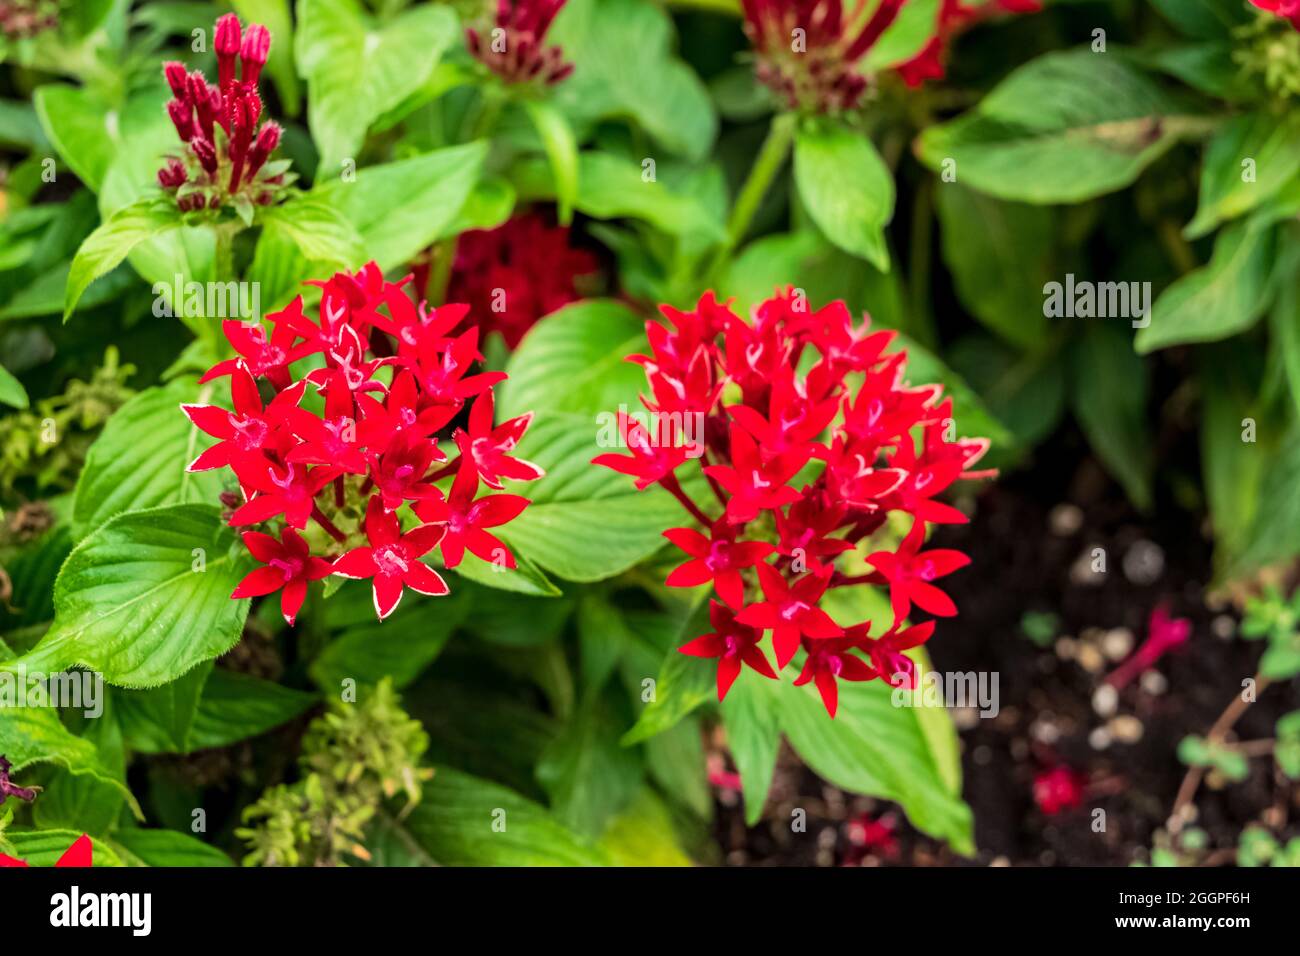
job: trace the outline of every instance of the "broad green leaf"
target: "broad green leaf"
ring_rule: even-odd
[[[569,0],[560,12],[546,39],[562,48],[566,59],[575,64],[575,71],[551,92],[557,103],[580,124],[592,125],[603,119],[631,119],[664,148],[696,160],[708,155],[716,134],[717,122],[707,90],[697,73],[671,53],[673,27],[668,13],[646,0]]]
[[[49,672],[82,665],[102,673],[108,683],[134,688],[155,686],[175,679],[201,662],[217,657],[238,642],[249,603],[229,598],[248,564],[215,507],[186,504],[126,513],[114,518],[84,539],[72,552],[60,573],[54,591],[55,620],[44,638],[26,655],[4,664],[0,671],[20,666]]]
[[[30,401],[24,388],[17,378],[2,366],[0,366],[0,402],[15,408],[22,409],[29,407]]]
[[[149,387],[129,400],[110,419],[90,449],[75,490],[72,521],[74,538],[80,540],[119,513],[173,504],[200,503],[216,505],[224,484],[220,471],[188,472],[188,464],[216,441],[196,428],[179,408],[182,403],[228,405],[228,390],[223,381],[201,385],[192,377],[182,377],[162,386]]]
[[[212,663],[207,660],[176,679],[158,687],[131,691],[120,691],[115,694],[114,711],[123,732],[126,744],[134,751],[145,753],[188,753],[191,732],[201,696],[212,669]]]
[[[333,180],[319,187],[311,194],[318,200],[334,206],[353,225],[362,240],[366,258],[376,260],[385,271],[403,266],[445,233],[465,205],[478,180],[487,153],[485,142],[472,142],[357,171],[355,181]]]
[[[972,813],[949,783],[919,717],[918,708],[894,705],[892,688],[878,680],[859,683],[841,682],[837,716],[830,720],[812,684],[796,687],[787,682],[780,683],[779,707],[783,729],[797,753],[816,774],[836,786],[900,803],[915,826],[931,835],[948,841],[959,854],[973,854]]]
[[[380,623],[373,618],[369,582],[347,585],[364,600],[359,602],[370,617],[350,624],[324,648],[310,666],[311,677],[328,695],[338,692],[344,680],[351,679],[360,684],[373,684],[388,675],[399,689],[413,681],[438,655],[464,618],[469,606],[467,597],[454,589],[451,595],[441,598],[426,598],[415,603],[414,607],[404,607],[391,619]],[[330,600],[329,611],[333,612],[335,603],[345,599],[341,593]]]
[[[1186,36],[1207,40],[1222,40],[1230,36],[1235,28],[1250,21],[1249,6],[1233,0],[1152,0],[1152,5],[1178,30]]]
[[[936,208],[940,219],[943,258],[952,273],[958,295],[965,306],[985,326],[1009,342],[1027,348],[1038,344],[1046,334],[1047,322],[1043,308],[1043,286],[1055,274],[1053,256],[1055,216],[1051,209],[996,200],[957,183],[936,184]]]
[[[635,725],[623,735],[621,742],[625,746],[645,741],[673,727],[698,707],[717,698],[717,661],[682,654],[678,648],[690,640],[709,631],[708,601],[702,600],[687,617],[677,637],[666,652],[653,688],[653,697],[641,712]],[[742,674],[737,683],[747,678],[764,679],[756,675]]]
[[[61,84],[41,86],[33,93],[33,102],[45,133],[63,160],[82,181],[93,190],[98,190],[114,157],[114,137],[120,118],[117,113],[93,101],[78,88]]]
[[[642,768],[636,754],[620,746],[618,723],[600,697],[594,697],[576,712],[542,754],[536,768],[537,778],[548,794],[553,812],[559,820],[576,831],[593,838],[599,837],[609,819],[623,809],[634,796],[642,781]]]
[[[66,828],[98,835],[105,833],[119,824],[124,805],[130,800],[133,812],[140,813],[125,783],[127,756],[112,694],[104,690],[102,713],[93,717],[71,711],[67,713],[69,728],[79,739],[95,748],[99,763],[110,775],[78,773],[60,769],[50,777],[39,799],[33,806],[33,822],[42,829]]]
[[[64,320],[70,317],[79,299],[91,282],[110,271],[124,260],[133,248],[146,240],[180,228],[179,215],[174,204],[158,199],[143,199],[117,211],[89,236],[78,250],[70,269],[64,308]]]
[[[864,68],[870,71],[877,71],[906,62],[916,56],[935,35],[941,0],[911,0],[902,5],[896,18],[867,52],[862,61]]]
[[[655,178],[646,178],[641,167],[626,159],[605,152],[585,151],[579,157],[579,188],[575,204],[578,211],[597,219],[633,218],[641,220],[670,235],[720,241],[725,234],[722,222],[693,197],[674,192]],[[554,198],[556,191],[548,164],[536,161],[527,161],[515,167],[511,175],[523,199]]]
[[[896,347],[905,350],[908,356],[906,379],[913,385],[936,383],[944,385],[944,394],[953,401],[953,421],[958,435],[965,437],[981,437],[989,439],[994,448],[1010,444],[1014,440],[1003,424],[990,413],[980,398],[966,382],[933,354],[901,334],[896,341]]]
[[[550,162],[558,207],[558,217],[561,224],[568,225],[571,221],[578,192],[579,161],[577,144],[573,131],[565,117],[547,102],[542,100],[526,100],[525,105],[546,150]]]
[[[868,137],[831,121],[808,121],[797,129],[794,152],[794,175],[800,196],[811,218],[831,242],[845,251],[863,258],[881,271],[889,269],[889,253],[883,230],[893,216],[895,193],[892,175]]]
[[[305,78],[309,93],[309,125],[320,153],[320,171],[326,179],[341,171],[345,161],[358,159],[369,126],[388,110],[396,106],[428,80],[444,51],[459,39],[458,19],[450,7],[428,5],[412,8],[380,23],[370,18],[357,0],[299,0],[295,53],[299,72]]]
[[[559,309],[534,326],[514,354],[506,369],[509,378],[497,388],[498,416],[503,419],[533,411],[542,419],[552,412],[591,416],[594,429],[596,414],[617,412],[621,404],[630,412],[640,406],[637,397],[646,382],[642,367],[626,361],[627,356],[647,348],[644,321],[623,303],[612,300],[584,300]]]
[[[1151,307],[1148,326],[1139,330],[1135,343],[1137,350],[1144,354],[1173,345],[1222,340],[1252,327],[1268,307],[1272,290],[1269,280],[1275,256],[1276,230],[1245,220],[1224,228],[1216,238],[1212,257],[1208,264],[1180,278],[1164,290]]]
[[[708,782],[703,730],[700,717],[693,715],[683,719],[671,728],[644,741],[645,760],[647,772],[658,788],[673,804],[687,807],[702,821],[712,820],[714,813],[714,795]]]
[[[175,867],[234,867],[234,861],[225,853],[191,835],[173,830],[134,828],[124,828],[115,831],[107,841],[126,866]]]
[[[1147,401],[1147,369],[1142,359],[1134,353],[1130,337],[1123,329],[1092,322],[1071,344],[1071,406],[1093,449],[1106,467],[1122,484],[1130,499],[1139,510],[1147,510],[1152,504],[1151,482],[1154,465],[1154,446],[1148,426]]]
[[[525,555],[514,555],[516,566],[513,570],[500,563],[488,562],[466,551],[462,560],[451,572],[462,578],[490,588],[539,597],[558,597],[563,593],[545,574],[540,568]]]
[[[1046,54],[1015,70],[972,110],[954,120],[924,130],[917,143],[918,156],[933,169],[942,170],[948,160],[954,162],[957,181],[1003,199],[1043,204],[1077,202],[1124,188],[1180,138],[1208,131],[1210,124],[1190,98],[1167,91],[1132,62],[1115,55],[1094,54],[1087,48]]]
[[[260,217],[265,230],[285,237],[293,244],[307,261],[323,266],[332,271],[343,270],[353,271],[362,265],[368,254],[361,237],[350,221],[331,204],[309,194],[292,200],[281,206],[264,208]]]
[[[776,682],[764,679],[755,674],[742,674],[730,690],[721,707],[727,742],[741,779],[746,823],[752,827],[760,820],[773,777],[781,739],[780,713],[778,708],[779,692]]]
[[[318,702],[318,696],[248,675],[237,673],[219,667],[213,669],[200,696],[187,741],[188,750],[193,751],[228,746],[239,741],[258,736],[295,718]]]
[[[543,807],[502,786],[447,767],[438,767],[432,780],[424,785],[422,799],[401,822],[388,815],[376,824],[380,844],[391,857],[381,862],[388,866],[402,859],[449,866],[601,866],[610,863],[606,855],[585,839],[562,825]]]
[[[5,837],[14,848],[14,855],[31,866],[41,868],[54,867],[58,860],[83,835],[80,831],[65,829],[33,830],[18,830],[10,829],[5,832]],[[124,865],[115,850],[105,842],[92,838],[92,863],[94,867],[114,867]]]
[[[1057,351],[1020,353],[987,335],[971,335],[958,340],[948,347],[946,354],[955,371],[969,383],[998,422],[1004,423],[1014,447],[1032,448],[1053,431],[1063,416],[1066,406],[1068,378],[1061,353]],[[1010,460],[1001,456],[1015,448],[995,447],[991,452],[990,459]]]
[[[1278,193],[1300,171],[1300,115],[1293,113],[1278,117],[1266,112],[1251,112],[1229,119],[1210,141],[1205,153],[1204,166],[1200,180],[1200,198],[1196,215],[1184,230],[1189,237],[1205,236],[1223,222],[1247,213]]]
[[[1254,511],[1254,519],[1243,542],[1242,553],[1231,569],[1235,576],[1289,559],[1300,552],[1300,497],[1294,493],[1300,478],[1300,435],[1293,426],[1280,442],[1277,454],[1261,464],[1265,466]],[[1223,436],[1221,440],[1242,439],[1244,426],[1238,420],[1235,436]],[[1253,445],[1248,445],[1242,456],[1256,450]],[[1227,429],[1227,421],[1221,427]]]
[[[648,867],[691,866],[693,862],[680,846],[667,806],[648,788],[643,788],[628,807],[610,821],[599,841],[600,848],[609,855],[614,865]]]
[[[231,0],[235,10],[245,22],[262,24],[270,32],[272,40],[266,72],[275,83],[286,110],[290,116],[297,116],[300,108],[300,96],[299,83],[294,64],[293,25],[290,0]]]
[[[23,672],[16,676],[0,672],[0,741],[0,752],[13,764],[12,773],[16,775],[35,765],[48,763],[59,766],[73,776],[91,778],[97,783],[114,788],[132,802],[133,807],[139,812],[129,791],[112,769],[103,762],[94,743],[86,738],[75,736],[60,721],[58,708],[51,707],[13,706],[10,702]],[[27,676],[31,676],[35,669],[28,667]]]

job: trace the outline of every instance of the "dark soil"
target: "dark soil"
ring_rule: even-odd
[[[956,712],[963,750],[964,796],[973,809],[978,856],[969,862],[910,827],[898,807],[840,792],[822,783],[788,751],[780,762],[764,822],[747,830],[736,795],[721,790],[716,833],[730,864],[805,865],[877,864],[934,865],[1124,865],[1147,859],[1165,827],[1187,769],[1175,756],[1181,738],[1206,732],[1254,673],[1262,647],[1236,636],[1237,614],[1228,602],[1209,598],[1211,546],[1197,518],[1171,504],[1158,504],[1153,516],[1141,516],[1069,435],[1040,450],[1037,466],[1005,476],[980,493],[969,525],[940,529],[935,545],[963,549],[973,564],[944,582],[961,615],[942,622],[928,648],[939,672],[998,671],[1001,711],[994,719]],[[1271,757],[1256,757],[1248,780],[1231,785],[1211,774],[1196,792],[1193,822],[1208,833],[1209,849],[1194,859],[1201,866],[1230,862],[1242,827],[1260,821],[1276,833],[1295,834],[1300,813],[1300,790],[1276,774]],[[1093,695],[1117,661],[1102,654],[1105,633],[1127,628],[1134,647],[1146,637],[1149,613],[1161,601],[1192,622],[1192,636],[1181,651],[1164,656],[1151,675],[1124,688],[1113,713],[1103,717],[1094,706]],[[1087,776],[1082,805],[1050,816],[1034,805],[1034,774],[1059,762]],[[1300,706],[1295,683],[1269,687],[1236,724],[1236,740],[1268,739],[1279,716]],[[896,849],[863,853],[853,838],[852,818],[864,813],[896,825]],[[1026,611],[1053,616],[1037,642],[1024,633]],[[791,834],[789,807],[808,808],[808,833]],[[1106,549],[1106,573],[1083,574],[1096,547]],[[1105,810],[1105,831],[1093,832],[1096,809]],[[1052,477],[1054,462],[1083,463]]]

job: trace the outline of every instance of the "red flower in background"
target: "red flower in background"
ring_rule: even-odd
[[[490,532],[516,518],[530,501],[512,494],[477,496],[480,481],[500,491],[505,480],[534,480],[542,470],[513,454],[531,422],[531,412],[496,425],[492,388],[505,374],[478,372],[477,328],[456,330],[471,317],[467,306],[451,304],[433,310],[406,297],[410,277],[389,283],[374,262],[354,273],[341,272],[322,282],[319,317],[306,315],[301,298],[266,318],[275,331],[268,337],[261,324],[224,323],[227,339],[238,357],[216,362],[202,380],[231,375],[233,411],[217,406],[181,406],[200,429],[222,440],[198,457],[192,468],[231,468],[240,493],[223,492],[232,527],[262,526],[242,536],[250,552],[264,565],[246,576],[231,596],[240,599],[280,592],[285,620],[293,624],[311,583],[330,574],[373,579],[376,610],[381,620],[394,611],[405,586],[429,595],[448,592],[443,578],[417,559],[442,543],[446,566],[459,566],[466,552],[514,569],[516,560],[501,540]],[[426,522],[401,535],[401,514]],[[449,463],[439,441],[454,442],[459,454]],[[453,419],[467,410],[466,428],[452,430]],[[294,365],[313,356],[313,368],[295,372]]]
[[[973,3],[962,0],[941,0],[936,23],[936,33],[916,56],[895,67],[907,86],[918,87],[928,80],[942,79],[946,73],[945,62],[948,49],[954,36],[974,24],[1000,14],[1024,14],[1040,12],[1043,7],[1041,0],[977,0]]]
[[[854,109],[866,88],[868,80],[855,69],[857,63],[894,21],[906,0],[883,0],[868,16],[869,0],[859,0],[848,10],[843,0],[742,0],[745,31],[758,54],[757,78],[775,92],[789,107],[825,113]]]
[[[832,716],[838,706],[838,680],[883,680],[898,687],[915,684],[915,666],[903,653],[930,638],[934,622],[905,626],[912,605],[943,616],[957,612],[953,602],[931,582],[969,563],[965,555],[947,549],[920,550],[929,524],[967,521],[963,513],[934,499],[958,480],[991,474],[969,470],[988,447],[987,441],[952,437],[952,408],[938,385],[912,386],[906,379],[907,353],[886,353],[894,333],[871,333],[866,322],[857,327],[842,301],[811,313],[791,289],[756,306],[748,323],[707,291],[693,311],[661,306],[666,323],[646,323],[650,352],[627,357],[644,368],[650,395],[641,397],[649,416],[646,426],[620,412],[619,437],[628,454],[599,454],[593,462],[634,478],[638,491],[660,486],[680,502],[695,525],[668,529],[664,535],[689,558],[669,573],[666,584],[675,587],[711,586],[721,600],[710,605],[715,631],[683,646],[683,653],[719,659],[719,696],[733,685],[744,661],[765,674],[761,643],[770,631],[777,668],[783,668],[802,650],[807,654],[796,684],[814,683]],[[881,636],[871,638],[869,622],[843,627],[821,606],[828,589],[864,585],[888,585],[896,620]],[[886,520],[895,510],[912,516],[912,530],[899,542]],[[689,486],[679,474],[694,460],[701,473]],[[695,498],[703,488],[712,496],[704,506]],[[877,570],[860,574],[862,560]]]
[[[1063,764],[1059,764],[1037,774],[1034,778],[1032,792],[1035,803],[1042,812],[1050,816],[1078,808],[1082,803],[1086,792],[1087,778],[1084,774]]]
[[[1106,682],[1119,690],[1128,685],[1132,680],[1153,667],[1168,652],[1177,650],[1186,644],[1191,635],[1191,621],[1186,618],[1172,618],[1168,612],[1168,605],[1162,602],[1151,611],[1148,624],[1148,636],[1132,655],[1107,676]]]
[[[564,62],[562,50],[557,46],[544,44],[545,36],[555,16],[564,5],[565,0],[497,0],[493,24],[484,37],[478,28],[471,27],[466,30],[467,45],[471,54],[504,81],[510,84],[536,82],[550,85],[560,82],[572,72],[573,64]]]
[[[540,318],[581,297],[578,288],[583,278],[598,272],[599,264],[594,254],[571,244],[569,227],[550,225],[539,212],[516,216],[493,230],[470,230],[459,236],[448,292],[449,299],[468,303],[484,333],[500,332],[511,350]]]
[[[37,791],[35,789],[18,787],[10,781],[10,773],[12,769],[12,764],[5,755],[0,754],[0,806],[11,796],[29,802],[35,799]]]
[[[158,173],[159,185],[175,196],[180,210],[214,209],[229,204],[248,210],[252,205],[266,205],[277,202],[289,180],[283,170],[267,167],[267,161],[279,144],[283,130],[270,120],[259,127],[263,105],[258,86],[260,75],[269,55],[271,36],[266,27],[254,23],[244,32],[236,14],[226,14],[216,21],[213,44],[217,59],[219,82],[214,87],[200,71],[188,72],[183,64],[174,61],[164,64],[164,74],[173,95],[165,109],[186,149],[178,156],[172,156]]]

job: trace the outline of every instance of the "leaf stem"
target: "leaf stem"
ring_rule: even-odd
[[[792,146],[797,120],[797,113],[779,113],[773,117],[765,140],[747,178],[738,193],[727,223],[726,238],[710,261],[704,277],[706,282],[710,282],[743,238],[777,174],[784,164]]]

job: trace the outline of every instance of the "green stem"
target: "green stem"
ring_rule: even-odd
[[[429,304],[435,307],[444,304],[457,249],[458,237],[454,237],[436,244],[434,248],[426,297]]]
[[[223,223],[214,227],[215,241],[214,264],[214,281],[221,283],[236,280],[233,248],[235,235],[241,227],[239,223]],[[214,362],[223,357],[225,350],[220,332],[220,317],[205,316],[202,328],[204,338],[207,344]]]
[[[793,113],[781,113],[773,118],[766,138],[744,184],[737,196],[727,224],[726,238],[711,260],[705,275],[706,282],[710,282],[743,238],[777,174],[783,166],[792,145],[798,116]]]

